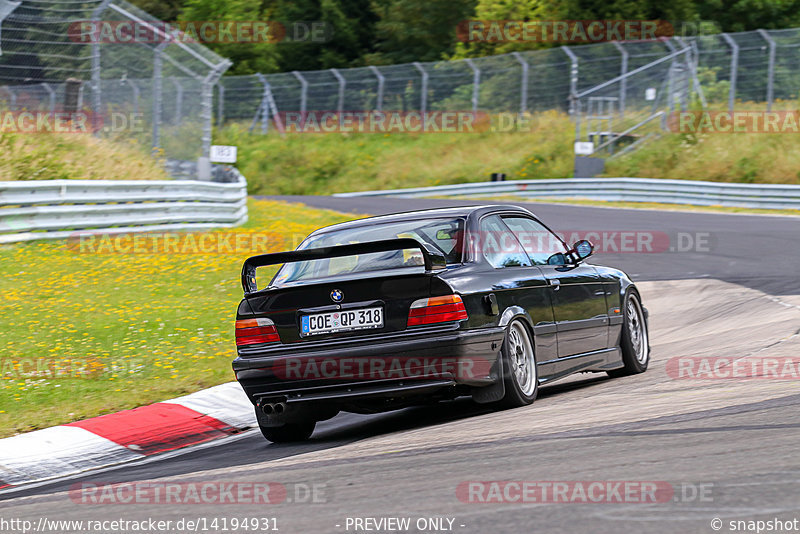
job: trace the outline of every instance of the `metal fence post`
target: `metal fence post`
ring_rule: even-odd
[[[668,85],[667,96],[668,100],[667,104],[669,113],[673,111],[675,98],[674,79],[674,75],[676,68],[676,62],[674,58],[670,63],[667,79],[667,87]],[[666,38],[663,42],[672,55],[676,52],[676,48],[670,40]]]
[[[425,124],[424,117],[426,113],[427,109],[427,98],[428,78],[428,74],[419,62],[414,62],[413,65],[422,75],[421,82],[421,88],[420,113],[423,118],[423,125]]]
[[[527,106],[527,94],[528,84],[529,64],[524,59],[519,52],[512,52],[512,56],[520,63],[522,69],[521,76],[520,106],[520,116],[526,112]]]
[[[47,83],[41,83],[41,85],[45,90],[48,94],[49,106],[49,113],[54,114],[55,112],[56,98],[56,94],[54,89]]]
[[[292,71],[292,74],[298,79],[301,84],[300,113],[301,117],[305,118],[307,107],[307,96],[308,82],[302,75],[299,71]]]
[[[675,40],[682,46],[685,53],[685,58],[684,60],[689,70],[693,85],[704,110],[708,105],[706,100],[699,80],[697,74],[697,64],[699,60],[699,53],[696,47],[696,43],[692,41],[691,46],[676,36]]]
[[[101,82],[101,57],[100,44],[98,39],[93,39],[91,46],[91,73],[92,85],[93,107],[93,130],[98,135],[100,130],[99,125],[100,117],[102,113]],[[99,21],[99,16],[107,7],[111,0],[103,0],[92,12],[91,19],[96,28]]]
[[[570,86],[569,109],[569,114],[574,115],[576,111],[575,100],[577,93],[577,87],[579,71],[578,70],[578,59],[577,57],[568,46],[563,46],[562,49],[569,58],[571,62],[570,75]]]
[[[134,81],[130,79],[121,80],[121,83],[127,83],[131,87],[133,95],[133,112],[138,115],[139,111],[140,93],[140,89]]]
[[[624,117],[626,104],[627,84],[627,75],[629,54],[622,44],[617,41],[612,41],[612,43],[621,54],[621,62],[619,98],[619,109],[620,115]]]
[[[259,109],[254,120],[254,125],[260,115],[261,121],[261,133],[263,135],[268,133],[269,110],[268,103],[268,93],[270,89],[269,85],[265,77],[262,73],[257,73],[256,75],[259,81],[262,85],[262,97],[259,105]]]
[[[218,97],[217,104],[217,125],[218,127],[222,126],[224,118],[224,108],[225,88],[221,81],[216,83]]]
[[[169,41],[165,39],[154,48],[153,65],[152,96],[152,104],[153,108],[152,113],[152,148],[154,149],[160,146],[160,129],[162,110],[162,70],[163,60],[162,55],[164,48],[169,45]]]
[[[172,76],[171,80],[176,90],[175,112],[173,121],[176,126],[181,124],[182,119],[182,113],[183,91],[183,87],[178,79]]]
[[[213,87],[217,82],[223,73],[231,64],[230,60],[225,59],[210,69],[209,73],[202,79],[201,104],[202,140],[201,156],[198,160],[198,178],[201,180],[209,180],[211,176],[210,151],[212,132],[213,96]]]
[[[369,68],[375,75],[378,81],[377,98],[376,107],[376,111],[381,111],[382,109],[383,98],[384,94],[385,78],[380,72],[377,67],[373,66],[369,66]]]
[[[776,55],[776,43],[766,31],[762,29],[756,30],[763,39],[768,42],[769,48],[768,70],[767,85],[767,111],[771,111],[774,97],[774,75]]]
[[[479,99],[480,77],[480,70],[474,63],[472,59],[468,58],[465,60],[468,66],[472,69],[473,73],[473,88],[471,101],[473,114],[477,113]]]
[[[731,48],[732,54],[731,58],[730,71],[729,110],[729,111],[733,112],[736,90],[737,74],[738,68],[739,46],[727,33],[721,33],[720,35],[722,36]]]
[[[9,111],[16,111],[16,93],[8,86],[0,86],[0,90],[4,90],[8,93],[9,97]]]
[[[344,107],[344,101],[345,93],[346,81],[343,76],[339,73],[338,69],[333,68],[329,70],[336,78],[339,84],[338,96],[337,111],[338,112],[340,127],[344,119],[343,115]]]

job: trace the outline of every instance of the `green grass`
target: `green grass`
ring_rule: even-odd
[[[289,134],[285,138],[273,133],[268,135],[248,134],[246,126],[233,124],[215,133],[215,143],[237,145],[239,149],[239,167],[247,178],[252,194],[319,194],[376,189],[389,189],[487,181],[491,172],[505,172],[509,180],[572,177],[574,124],[564,113],[548,112],[532,115],[532,128],[524,132],[439,133],[417,134],[357,134],[321,133]],[[800,183],[800,134],[707,134],[699,135],[664,133],[660,137],[629,153],[607,161],[605,176],[623,176],[753,183]],[[753,111],[765,108],[761,103],[737,103],[737,109]],[[775,109],[791,107],[794,102],[777,102]]]
[[[796,134],[706,134],[702,135],[668,134],[629,153],[607,162],[605,176],[616,176],[702,180],[726,182],[800,184],[800,136]]]
[[[231,232],[241,238],[243,245],[219,254],[150,254],[108,253],[110,248],[94,248],[105,253],[84,253],[64,240],[0,245],[0,407],[0,437],[144,405],[232,380],[231,362],[234,357],[233,326],[236,307],[241,298],[240,273],[242,261],[252,254],[289,248],[318,227],[353,218],[334,212],[310,209],[302,205],[251,200],[249,223]]]
[[[170,179],[156,159],[146,156],[150,151],[130,137],[113,140],[101,139],[89,134],[77,133],[63,134],[40,133],[36,134],[3,133],[0,137],[0,180],[106,179],[121,180]]]
[[[492,172],[506,172],[513,178],[562,177],[571,175],[573,161],[564,155],[572,153],[573,125],[565,115],[554,112],[535,115],[530,131],[509,133],[486,132],[474,133],[381,134],[377,133],[345,134],[290,134],[283,138],[277,135],[248,134],[245,126],[233,125],[215,133],[215,143],[237,145],[239,149],[237,166],[247,178],[251,194],[323,194],[370,189],[385,189],[486,181]]]

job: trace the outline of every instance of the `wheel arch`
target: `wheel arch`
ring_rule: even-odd
[[[534,322],[526,310],[518,305],[513,305],[504,309],[500,316],[499,322],[499,326],[505,328],[515,319],[519,318],[523,319],[533,340],[534,332]]]

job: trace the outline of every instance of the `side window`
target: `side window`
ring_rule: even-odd
[[[479,235],[474,243],[477,248],[477,254],[482,254],[491,265],[496,268],[515,266],[531,266],[529,259],[514,235],[497,215],[484,218],[481,222]]]
[[[565,253],[567,250],[562,241],[553,233],[538,222],[532,219],[524,217],[515,217],[503,217],[503,220],[516,236],[533,263],[537,265],[547,265],[549,257],[556,253]]]

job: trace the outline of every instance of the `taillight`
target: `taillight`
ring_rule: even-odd
[[[469,318],[460,295],[449,295],[445,296],[427,298],[414,301],[410,308],[408,319],[408,326],[422,325],[446,322],[456,321]]]
[[[235,328],[236,346],[265,343],[279,342],[280,338],[273,321],[267,318],[237,320],[235,324]]]

